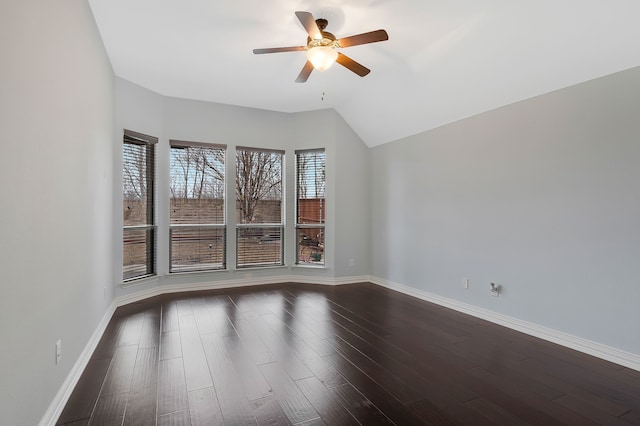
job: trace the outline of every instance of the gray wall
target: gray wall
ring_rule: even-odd
[[[338,117],[336,121],[336,183],[334,203],[336,207],[335,228],[336,237],[335,260],[336,276],[343,277],[368,275],[370,271],[370,247],[372,239],[370,232],[371,226],[370,202],[370,151],[363,143],[357,143],[361,140],[342,118]],[[349,266],[352,259],[353,265]]]
[[[505,314],[640,355],[640,310],[637,305],[640,298],[640,223],[640,68],[635,68],[508,106],[376,148],[372,150],[372,276]],[[489,282],[501,283],[505,292],[498,299],[489,295]],[[470,278],[470,290],[462,289],[461,278]]]
[[[4,0],[0,6],[0,51],[3,55],[0,70],[0,128],[2,143],[0,158],[0,267],[1,274],[0,323],[0,424],[34,426],[39,422],[113,300],[113,191],[113,165],[114,76],[86,1],[64,1]],[[56,366],[54,346],[57,339],[63,340],[62,362]]]
[[[125,295],[165,285],[202,283],[244,278],[248,272],[256,279],[283,275],[332,279],[366,274],[368,270],[368,208],[369,204],[368,175],[368,148],[333,109],[291,114],[162,96],[120,78],[116,82],[116,117],[115,130],[118,139],[125,128],[158,137],[157,158],[158,175],[157,196],[157,220],[159,241],[158,256],[158,277],[121,288],[122,249],[117,245],[113,270],[118,295]],[[250,146],[285,150],[286,214],[286,264],[291,267],[234,271],[235,259],[234,232],[229,232],[227,264],[230,270],[206,273],[168,274],[168,201],[169,187],[168,174],[161,171],[169,168],[169,139],[174,139],[227,144],[229,160],[234,158],[236,146]],[[295,267],[295,236],[294,232],[295,180],[295,150],[325,147],[327,168],[326,196],[327,202],[326,255],[326,268]],[[114,196],[115,238],[121,238],[122,221],[120,192],[116,191]],[[227,161],[227,176],[235,176],[233,161]],[[227,179],[227,194],[235,194],[232,179]],[[228,203],[227,217],[234,218],[234,203]],[[122,183],[120,174],[114,175],[114,187],[120,188]],[[115,170],[122,170],[121,158],[115,158]],[[348,258],[354,258],[354,267],[348,267]]]

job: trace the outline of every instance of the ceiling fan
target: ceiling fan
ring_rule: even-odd
[[[311,13],[302,11],[294,12],[309,35],[306,46],[299,46],[272,48],[254,49],[253,54],[260,54],[299,51],[307,51],[307,61],[295,82],[300,83],[306,82],[314,68],[320,71],[324,71],[336,62],[362,77],[366,76],[371,70],[336,50],[336,49],[388,40],[388,33],[382,29],[338,39],[331,33],[324,31],[328,24],[326,19],[315,19]]]

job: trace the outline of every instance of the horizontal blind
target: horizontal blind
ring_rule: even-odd
[[[226,239],[225,216],[225,146],[196,142],[172,141],[170,151],[170,272],[178,272],[220,269],[226,268]]]

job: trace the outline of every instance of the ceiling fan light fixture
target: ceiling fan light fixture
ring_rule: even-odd
[[[334,48],[327,46],[315,46],[308,49],[306,54],[308,61],[312,63],[315,69],[319,71],[323,71],[327,69],[335,62],[338,57],[338,52]]]

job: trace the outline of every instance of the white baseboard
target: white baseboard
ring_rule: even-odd
[[[153,288],[121,296],[116,299],[116,305],[121,306],[139,301],[159,295],[172,293],[244,287],[251,286],[273,284],[292,283],[313,284],[334,286],[364,282],[369,282],[370,276],[358,276],[337,278],[315,277],[292,275],[279,275],[281,276],[248,278],[224,280],[198,283],[187,283],[159,285]]]
[[[376,277],[370,277],[370,282],[384,287],[473,316],[495,323],[526,334],[539,338],[636,370],[640,372],[640,355],[635,354],[556,330],[501,314],[482,308],[433,294],[428,292]]]
[[[90,359],[114,313],[116,308],[115,302],[109,306],[79,357],[75,363],[43,417],[39,422],[39,426],[54,426],[62,412]]]

